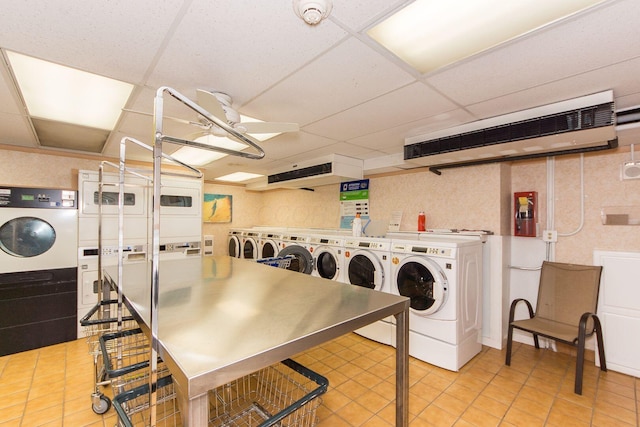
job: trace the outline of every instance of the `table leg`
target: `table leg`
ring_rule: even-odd
[[[208,393],[187,400],[186,395],[177,382],[174,381],[174,386],[176,391],[182,417],[182,427],[204,427],[208,426],[209,416],[209,410]]]
[[[409,341],[409,311],[408,308],[395,315],[396,321],[396,427],[408,427],[408,415],[409,377],[409,353],[408,349]]]

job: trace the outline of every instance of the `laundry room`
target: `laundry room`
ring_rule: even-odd
[[[286,425],[566,425],[639,425],[640,347],[628,335],[640,330],[640,298],[634,279],[640,272],[640,167],[635,150],[640,141],[639,6],[631,0],[586,0],[550,22],[547,15],[527,31],[435,65],[412,62],[378,39],[387,17],[430,1],[362,2],[280,0],[267,8],[224,2],[217,13],[204,0],[186,0],[173,4],[84,5],[65,13],[47,4],[34,13],[25,5],[12,5],[0,24],[0,235],[0,425],[46,425],[47,417],[60,425],[150,425],[136,418],[170,413],[176,419],[151,421],[151,425],[230,425],[228,407],[216,407],[240,381],[259,381],[275,372],[310,387],[305,403],[289,402],[281,419],[270,403],[246,403],[258,418]],[[109,126],[74,124],[36,109],[20,70],[32,60],[44,71],[51,64],[120,82],[127,89]],[[537,334],[519,323],[532,318],[541,300],[545,270],[558,266],[588,267],[598,275],[594,290],[565,297],[567,307],[592,297],[584,340],[575,319],[575,343],[546,330]],[[134,337],[142,340],[145,353],[135,381],[110,365],[111,340],[131,346]],[[367,183],[366,200],[356,208],[363,223],[359,228],[342,194],[345,183]],[[266,37],[247,44],[248,27],[258,28]],[[71,391],[44,396],[49,381]],[[83,16],[104,16],[95,30]],[[197,39],[215,55],[187,46]],[[577,42],[592,46],[590,54],[574,49]],[[216,337],[200,344],[205,333]]]

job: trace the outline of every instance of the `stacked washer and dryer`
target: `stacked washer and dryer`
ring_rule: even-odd
[[[86,315],[98,300],[110,299],[110,295],[102,295],[99,283],[99,261],[104,265],[114,265],[118,264],[119,212],[119,174],[103,172],[101,192],[99,171],[80,170],[78,177],[78,231],[77,272],[78,290],[77,310],[78,320]],[[197,256],[201,256],[202,216],[202,179],[173,176],[162,177],[159,254],[160,259],[176,259]],[[148,258],[148,243],[152,234],[151,226],[152,204],[149,179],[142,176],[128,175],[125,180],[123,208],[123,263],[145,262]],[[82,329],[77,322],[77,336],[82,336]],[[100,204],[100,191],[103,199]]]

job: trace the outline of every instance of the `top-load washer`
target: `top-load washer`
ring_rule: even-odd
[[[293,258],[288,269],[306,274],[311,274],[313,270],[313,258],[309,249],[309,236],[301,234],[282,234],[281,248],[277,256],[279,257],[292,256]]]
[[[344,282],[344,239],[339,236],[327,236],[311,235],[309,238],[309,250],[313,257],[313,276],[320,277],[341,282]]]
[[[392,293],[410,298],[409,329],[409,354],[419,359],[452,371],[457,371],[472,358],[481,351],[482,307],[482,243],[480,239],[472,236],[466,238],[438,236],[431,240],[420,241],[410,240],[394,240],[391,247],[392,265]]]
[[[345,264],[344,282],[352,285],[365,287],[377,291],[390,293],[390,275],[391,271],[390,240],[382,238],[354,237],[347,237],[344,244],[345,250],[344,254]],[[386,318],[354,331],[358,334],[381,343],[389,345],[393,344],[393,327],[390,318]]]

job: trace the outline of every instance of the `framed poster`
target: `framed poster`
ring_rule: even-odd
[[[209,194],[205,193],[204,196],[202,217],[204,222],[213,223],[230,223],[232,220],[232,195]]]

